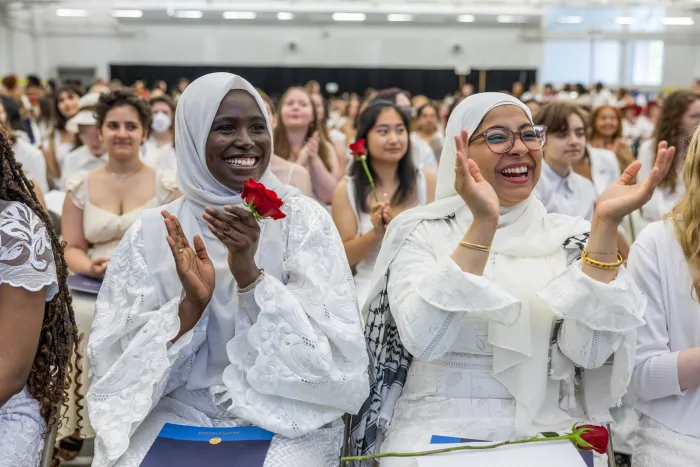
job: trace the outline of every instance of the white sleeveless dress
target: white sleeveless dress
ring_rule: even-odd
[[[377,256],[381,247],[381,243],[368,257],[358,263],[355,267],[356,272],[354,276],[357,297],[360,307],[362,307],[370,291],[372,274]],[[347,180],[347,193],[349,201],[355,215],[358,227],[357,237],[373,230],[373,227],[369,212],[360,212],[358,208],[355,192],[354,181],[348,177]],[[423,170],[416,170],[416,177],[417,196],[418,200],[417,206],[422,206],[427,204],[427,184]]]

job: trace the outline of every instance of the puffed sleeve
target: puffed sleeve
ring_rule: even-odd
[[[251,326],[238,331],[226,347],[231,364],[224,371],[223,377],[233,414],[254,424],[288,437],[299,436],[339,418],[346,412],[356,413],[366,398],[369,390],[367,353],[354,291],[353,280],[339,235],[330,216],[318,203],[304,196],[296,196],[285,203],[286,215],[281,233],[287,240],[283,265],[286,276],[284,282],[268,274],[250,291],[239,294],[239,307],[250,318]]]
[[[175,172],[168,170],[158,170],[156,174],[157,183],[156,186],[156,197],[159,206],[167,204],[171,202],[177,198],[178,190]]]
[[[620,267],[616,278],[611,283],[604,283],[591,278],[582,271],[581,252],[589,237],[584,235],[567,239],[564,245],[570,265],[544,288],[538,294],[549,306],[557,318],[564,321],[558,331],[557,345],[564,355],[581,368],[592,369],[601,367],[626,339],[630,338],[630,332],[644,323],[643,317],[646,300],[624,267]]]
[[[95,445],[95,465],[112,465],[128,448],[130,436],[163,395],[184,384],[191,368],[191,358],[206,339],[207,311],[194,328],[182,336],[174,343],[169,342],[179,333],[180,323],[178,313],[180,298],[176,298],[159,307],[157,300],[158,296],[154,282],[150,276],[144,256],[143,236],[140,219],[127,232],[114,253],[96,303],[96,312],[88,344],[88,357],[92,377],[87,397],[89,416],[97,437]]]
[[[74,205],[82,211],[89,198],[88,177],[90,172],[82,171],[74,175],[74,176],[67,180],[66,185],[66,191],[70,197]]]
[[[47,302],[53,299],[58,291],[58,285],[52,247],[46,227],[38,216],[27,205],[17,202],[8,203],[0,201],[0,284],[7,284],[13,287],[20,288],[35,292],[45,289]]]
[[[510,325],[518,319],[521,309],[521,302],[487,278],[463,272],[459,266],[449,257],[438,257],[428,249],[430,234],[427,227],[434,222],[449,222],[446,220],[421,222],[409,236],[397,254],[390,267],[388,283],[388,291],[392,314],[396,322],[403,345],[417,360],[430,361],[442,357],[451,347],[456,338],[465,319],[480,319]]]

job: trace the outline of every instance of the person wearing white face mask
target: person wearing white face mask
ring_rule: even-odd
[[[174,129],[173,125],[175,110],[175,103],[167,96],[159,96],[151,99],[150,102],[153,116],[152,119],[150,136],[144,144],[142,150],[142,159],[144,163],[156,169],[169,170],[175,172],[177,168],[175,157],[174,140]]]

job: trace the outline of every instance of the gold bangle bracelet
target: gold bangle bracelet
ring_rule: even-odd
[[[589,257],[589,252],[585,248],[581,255],[581,259],[586,263],[592,266],[600,269],[609,270],[617,269],[622,265],[624,261],[621,255],[617,252],[617,261],[613,263],[608,263],[594,260]]]
[[[475,244],[461,240],[458,245],[468,248],[484,252],[490,252],[491,250],[490,246],[486,246]]]

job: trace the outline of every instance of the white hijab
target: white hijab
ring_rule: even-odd
[[[537,425],[551,426],[569,419],[557,406],[558,395],[547,390],[548,381],[534,381],[532,375],[547,367],[547,355],[549,347],[549,335],[554,316],[547,308],[544,320],[539,308],[530,313],[530,303],[524,300],[519,314],[513,323],[489,322],[489,341],[494,347],[494,376],[508,388],[517,402],[516,431],[537,433]],[[363,309],[363,316],[367,316],[370,306],[386,285],[386,276],[392,262],[406,239],[422,220],[443,219],[454,215],[466,232],[473,218],[465,203],[455,190],[456,145],[454,139],[464,128],[472,136],[488,112],[499,106],[510,105],[519,107],[532,122],[530,110],[518,99],[502,93],[481,93],[466,98],[455,108],[447,124],[445,143],[440,160],[435,203],[405,211],[390,223],[373,271],[372,288]],[[499,226],[491,248],[500,264],[499,270],[506,270],[515,275],[520,258],[550,257],[560,251],[564,258],[562,246],[566,239],[590,231],[590,224],[583,219],[548,213],[541,202],[533,195],[513,208],[502,208]],[[526,284],[531,271],[520,271]],[[394,405],[383,403],[384,408]],[[550,323],[549,329],[542,321]],[[391,419],[390,413],[384,418]]]
[[[266,120],[271,139],[272,131],[264,102],[253,86],[243,78],[229,73],[212,73],[199,78],[189,85],[179,99],[175,125],[177,170],[178,185],[184,197],[166,206],[146,211],[142,217],[144,243],[149,273],[155,282],[161,306],[182,295],[183,289],[178,279],[172,254],[166,240],[166,231],[160,211],[165,210],[178,218],[190,244],[197,233],[203,238],[216,272],[216,282],[213,296],[208,308],[207,340],[197,353],[187,389],[201,389],[222,383],[223,369],[229,364],[225,346],[234,336],[238,300],[236,295],[237,285],[228,267],[226,247],[210,233],[202,216],[207,205],[220,209],[225,205],[242,205],[240,193],[220,183],[209,171],[206,161],[206,142],[213,120],[224,97],[230,90],[245,90],[253,96]],[[256,256],[257,265],[270,274],[281,275],[284,246],[278,221],[262,221],[259,247]],[[268,167],[259,181],[272,190],[284,201],[299,192],[295,188],[280,183]]]

